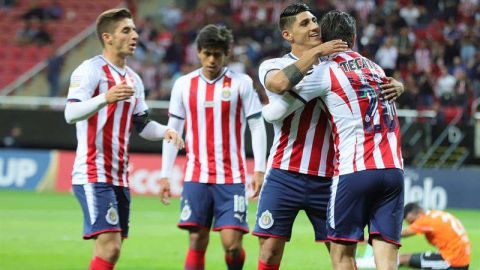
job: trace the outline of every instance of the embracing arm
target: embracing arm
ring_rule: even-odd
[[[262,110],[262,115],[266,121],[270,123],[282,120],[293,112],[305,105],[304,102],[295,97],[289,92],[278,99],[264,106]]]

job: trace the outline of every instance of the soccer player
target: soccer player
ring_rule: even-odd
[[[424,234],[428,242],[438,248],[439,253],[434,253],[428,252],[409,254],[401,254],[399,261],[400,265],[421,269],[454,269],[459,270],[464,269],[468,269],[470,261],[470,243],[466,232],[463,226],[459,220],[451,214],[443,211],[433,210],[425,212],[417,203],[408,203],[404,209],[404,219],[410,225],[401,231],[401,237],[408,237],[417,234]]]
[[[253,179],[254,187],[254,197],[258,195],[264,176],[266,152],[266,133],[259,99],[253,87],[252,79],[244,74],[237,73],[224,66],[233,38],[230,30],[222,26],[206,25],[199,33],[196,40],[198,53],[202,67],[176,80],[172,92],[169,110],[170,119],[168,125],[181,133],[185,125],[187,152],[187,161],[181,201],[179,228],[189,230],[189,246],[185,262],[185,270],[204,269],[204,258],[209,239],[209,233],[214,218],[213,231],[220,231],[228,269],[242,269],[245,258],[245,253],[242,247],[243,234],[248,232],[247,215],[247,199],[245,195],[246,168],[244,146],[244,133],[247,121],[252,135],[252,146],[255,162]],[[164,143],[162,162],[162,176],[160,195],[162,202],[168,203],[170,193],[168,180],[178,151]]]
[[[279,269],[285,244],[290,238],[294,220],[299,210],[305,210],[315,231],[315,240],[319,242],[327,242],[326,229],[326,214],[335,162],[333,145],[330,125],[320,100],[314,99],[292,113],[282,121],[274,122],[275,136],[269,159],[269,168],[260,197],[256,225],[253,234],[260,237],[260,255],[258,269]],[[259,68],[259,79],[266,89],[271,102],[281,97],[281,94],[289,90],[301,80],[319,60],[321,56],[347,50],[347,43],[340,40],[329,41],[321,45],[320,30],[316,18],[306,4],[295,3],[286,7],[280,15],[279,25],[283,38],[291,44],[292,51],[281,58],[270,59],[262,63]],[[403,84],[393,81],[382,86],[391,99],[396,98],[403,90]]]
[[[163,138],[179,148],[183,148],[183,141],[176,131],[149,119],[147,106],[144,99],[144,88],[140,77],[126,65],[126,58],[132,55],[137,44],[138,36],[130,11],[124,8],[107,10],[97,18],[96,27],[98,36],[103,47],[103,53],[83,62],[72,74],[65,113],[66,121],[70,124],[76,123],[77,138],[78,144],[72,176],[73,190],[83,209],[84,219],[83,238],[95,240],[93,256],[89,270],[112,270],[119,257],[122,241],[128,236],[129,224],[130,198],[128,176],[128,147],[132,126],[136,129],[141,137],[150,140],[159,140]]]
[[[399,125],[394,104],[387,101],[381,93],[380,85],[387,80],[384,71],[376,64],[353,51],[349,50],[343,53],[335,54],[313,68],[312,74],[307,76],[295,87],[295,91],[287,94],[264,108],[264,117],[271,121],[279,121],[311,100],[320,96],[322,102],[328,110],[328,116],[332,124],[335,152],[337,163],[335,167],[330,199],[327,214],[327,227],[328,237],[331,241],[330,253],[334,269],[356,269],[355,256],[356,243],[363,240],[363,229],[368,223],[370,236],[369,241],[373,247],[377,269],[396,269],[403,213],[403,162],[401,154]],[[354,47],[356,27],[354,18],[345,12],[331,11],[324,16],[320,23],[322,42],[338,39],[346,41],[350,49]],[[302,73],[293,69],[291,73]]]

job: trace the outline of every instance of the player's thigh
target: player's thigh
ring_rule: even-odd
[[[122,238],[127,238],[128,236],[130,219],[130,209],[131,199],[130,192],[129,188],[125,187],[114,187],[115,192],[117,201],[118,203],[118,212],[120,221],[120,226],[122,230]]]
[[[414,253],[411,257],[408,266],[413,268],[424,269],[451,269],[449,263],[445,261],[439,253],[425,252],[423,253]]]
[[[190,230],[188,229],[201,228],[207,230],[211,227],[213,215],[213,198],[211,193],[207,184],[192,182],[184,182],[180,207],[181,207],[180,220],[178,224],[179,228]]]
[[[330,196],[331,190],[331,186],[332,182],[331,178],[314,176],[305,176],[308,178],[306,191],[307,193],[307,202],[305,207],[305,211],[314,229],[315,233],[315,240],[318,242],[323,242],[328,240],[327,235],[326,220],[328,204]]]
[[[367,171],[361,171],[353,173],[334,177],[332,179],[331,193],[327,213],[327,231],[329,239],[333,240],[353,242],[363,241],[364,237],[364,229],[369,219],[367,210],[369,206],[368,186],[365,185],[369,178]]]
[[[213,230],[218,231],[225,229],[233,229],[248,232],[247,213],[247,201],[245,188],[244,184],[218,184],[209,186],[213,199],[213,204],[215,223],[214,221]]]
[[[259,199],[256,217],[255,229],[253,234],[258,236],[267,237],[282,238],[286,240],[290,239],[294,221],[300,209],[304,209],[305,197],[306,199],[305,183],[300,174],[292,173],[284,170],[276,169],[271,169],[266,176]]]
[[[373,236],[377,235],[387,242],[393,243],[399,246],[403,219],[404,195],[404,183],[403,172],[398,169],[386,169],[382,170],[378,170],[382,177],[377,184],[378,190],[375,194],[376,198],[372,207],[369,213],[371,217],[369,225],[369,233]]]
[[[73,185],[72,189],[82,208],[84,216],[84,231],[83,235],[84,239],[89,239],[104,232],[121,232],[122,230],[119,213],[119,206],[114,185],[103,183],[87,183],[89,184],[77,185]]]

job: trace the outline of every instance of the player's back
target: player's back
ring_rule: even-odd
[[[208,80],[199,69],[181,77],[176,81],[172,91],[169,113],[186,121],[186,137],[187,163],[185,175],[185,181],[222,184],[245,183],[246,163],[244,149],[244,136],[246,125],[246,119],[251,116],[260,113],[261,107],[257,94],[254,90],[251,78],[244,74],[234,72],[226,68],[219,77],[214,80]]]
[[[310,101],[302,107],[298,109],[281,121],[273,122],[274,133],[274,137],[268,161],[268,167],[306,174],[331,177],[333,174],[333,169],[335,162],[333,144],[331,133],[331,127],[324,109],[319,99],[315,99]],[[275,70],[280,70],[292,64],[299,59],[292,54],[291,52],[282,57],[270,59],[263,62],[259,68],[259,77],[260,81],[266,90],[270,103],[283,96],[267,90],[265,79],[268,72]]]
[[[398,168],[403,169],[403,165],[400,147],[400,132],[395,105],[388,102],[380,94],[380,85],[386,78],[382,69],[375,63],[355,52],[349,52],[337,54],[315,67],[314,72],[309,80],[316,81],[316,86],[321,85],[321,97],[327,107],[333,126],[334,140],[336,151],[336,157],[339,162],[336,167],[336,174],[344,174],[371,169]]]
[[[461,266],[469,264],[470,258],[470,243],[466,232],[460,221],[455,217],[449,213],[443,211],[431,210],[417,220],[409,226],[415,231],[425,233],[426,238],[430,243],[438,248],[442,256],[451,264],[457,266]]]

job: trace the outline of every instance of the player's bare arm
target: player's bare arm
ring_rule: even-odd
[[[274,70],[268,73],[265,82],[268,89],[269,90],[275,93],[281,94],[290,89],[301,81],[311,67],[318,62],[318,58],[332,54],[342,52],[348,49],[347,43],[341,40],[333,40],[314,47],[304,52],[302,56],[294,63],[281,70]]]
[[[407,237],[417,234],[414,231],[408,228],[404,228],[406,229],[403,229],[401,233],[401,237]]]
[[[264,181],[265,174],[264,172],[256,171],[255,170],[252,181],[253,187],[254,192],[252,196],[252,199],[254,199],[258,198],[262,186]]]
[[[159,180],[160,191],[159,193],[160,201],[165,205],[170,205],[171,191],[170,185],[169,178],[165,177]]]
[[[391,77],[387,77],[388,82],[383,84],[380,86],[382,89],[381,94],[385,96],[383,97],[390,102],[394,102],[404,91],[404,84]]]

